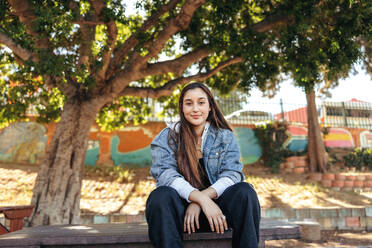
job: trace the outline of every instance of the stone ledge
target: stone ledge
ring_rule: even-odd
[[[0,247],[24,248],[69,247],[136,247],[152,247],[149,240],[147,227],[146,223],[139,223],[135,224],[102,224],[80,225],[65,225],[39,226],[28,228],[8,234],[0,236]],[[300,238],[300,233],[299,226],[281,221],[269,219],[262,219],[260,227],[260,242],[259,247],[264,247],[265,240],[292,239]],[[232,232],[226,232],[223,234],[219,234],[212,232],[200,233],[184,234],[184,239],[185,247],[193,248],[204,247],[215,247],[224,248],[231,247],[231,242]]]
[[[303,221],[312,220],[320,223],[323,229],[332,230],[372,230],[372,205],[359,208],[310,208],[299,209],[287,208],[263,208],[261,212],[262,218],[267,218],[288,221]],[[147,222],[143,213],[136,215],[125,215],[121,214],[105,215],[83,214],[81,216],[81,224],[93,224],[116,223],[142,223]],[[351,216],[358,219],[349,219],[346,222],[346,218],[351,218]]]

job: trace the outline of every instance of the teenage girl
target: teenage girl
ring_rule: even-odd
[[[180,119],[177,123],[162,130],[153,141],[151,145],[152,163],[151,173],[156,180],[157,187],[150,195],[146,204],[146,214],[149,230],[149,237],[154,246],[160,248],[174,248],[183,247],[183,233],[188,232],[209,231],[223,233],[230,228],[233,230],[232,247],[251,248],[258,247],[259,235],[260,207],[256,192],[250,184],[243,182],[244,178],[238,145],[231,128],[225,119],[210,90],[203,83],[192,83],[184,87],[179,97],[179,115]]]

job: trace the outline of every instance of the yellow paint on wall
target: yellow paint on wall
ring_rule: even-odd
[[[334,134],[330,133],[332,134],[328,134],[325,136],[325,140],[341,140],[345,141],[345,140],[349,141],[353,139],[352,138],[350,135],[346,134]]]

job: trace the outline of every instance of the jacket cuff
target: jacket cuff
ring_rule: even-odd
[[[197,189],[192,186],[191,185],[191,184],[184,179],[180,177],[177,177],[170,185],[170,187],[174,188],[180,196],[190,203],[189,199],[188,199],[191,192]]]
[[[232,180],[228,177],[221,177],[223,178],[218,179],[214,184],[209,187],[211,187],[215,189],[217,193],[217,197],[216,198],[220,197],[223,193],[228,187],[233,185],[235,184],[233,180]]]

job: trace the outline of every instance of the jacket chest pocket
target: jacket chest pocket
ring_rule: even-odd
[[[225,146],[227,146],[223,143],[222,143],[217,146],[212,148],[209,153],[209,158],[218,158],[222,156],[225,151]]]
[[[218,159],[220,157],[221,153],[222,152],[218,150],[214,150],[212,151],[211,151],[209,155],[209,159]]]
[[[221,163],[221,159],[224,151],[223,151],[222,147],[217,147],[219,148],[212,149],[209,154],[208,159],[208,166],[211,170],[212,174],[217,175],[219,172],[219,168]]]

